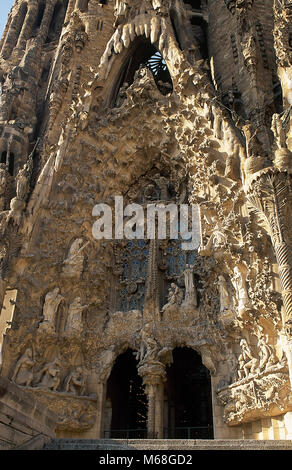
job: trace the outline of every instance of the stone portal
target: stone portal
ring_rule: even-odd
[[[202,363],[200,355],[190,348],[176,348],[173,352],[173,363],[167,370],[167,378],[165,386],[164,427],[164,438],[184,439],[188,438],[197,439],[213,439],[213,431],[212,404],[210,374],[208,370]]]
[[[119,438],[131,437],[132,438],[147,438],[147,398],[144,391],[142,380],[137,371],[137,363],[132,350],[128,349],[125,353],[119,356],[116,360],[107,384],[107,397],[105,406],[104,429],[104,437]]]

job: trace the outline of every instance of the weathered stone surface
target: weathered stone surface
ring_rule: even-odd
[[[45,443],[55,437],[55,431],[57,416],[38,400],[33,398],[29,392],[18,387],[3,377],[0,377],[0,415],[1,419],[0,436],[0,442],[1,450],[8,450],[18,448],[26,448],[30,449],[37,448],[41,449]]]
[[[214,435],[216,439],[292,439],[291,403],[292,365],[292,272],[291,205],[292,201],[291,70],[291,1],[267,0],[170,1],[140,0],[46,2],[17,0],[12,10],[0,45],[0,66],[2,85],[0,122],[0,305],[9,289],[16,292],[12,321],[8,324],[3,338],[1,375],[37,398],[58,415],[56,427],[59,437],[101,438],[111,422],[110,378],[119,357],[131,349],[147,400],[147,435],[162,438],[171,409],[167,379],[176,348],[189,348],[197,353],[211,378]],[[95,205],[101,203],[115,209],[115,196],[123,197],[124,206],[131,204],[144,209],[150,204],[194,205],[197,209],[196,233],[197,245],[185,251],[173,237],[126,239],[118,233],[110,239],[97,240],[94,235]],[[125,232],[135,225],[128,212],[122,220]]]

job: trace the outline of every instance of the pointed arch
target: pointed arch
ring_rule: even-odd
[[[166,63],[156,44],[152,44],[149,38],[143,35],[136,38],[129,46],[116,56],[111,66],[110,75],[117,77],[113,80],[107,79],[104,90],[105,96],[108,96],[107,105],[110,106],[114,104],[121,86],[126,83],[130,86],[133,82],[135,74],[141,65],[144,65],[149,68],[153,74],[153,76],[159,90],[162,94],[166,94],[172,92],[173,88],[171,76]],[[164,89],[159,82],[167,83],[170,85],[168,89]],[[106,90],[108,82],[111,83],[111,88]],[[158,66],[158,61],[163,66],[161,67]]]

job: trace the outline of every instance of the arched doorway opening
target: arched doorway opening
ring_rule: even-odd
[[[202,363],[200,355],[190,348],[183,347],[174,349],[173,354],[173,363],[167,370],[167,380],[165,386],[164,432],[164,438],[188,439],[213,439],[212,399],[210,374],[208,370]]]
[[[138,374],[137,369],[137,363],[132,350],[128,349],[125,353],[119,356],[116,360],[107,384],[107,389],[104,424],[104,436],[107,438],[147,438],[147,398],[145,394],[142,379]]]

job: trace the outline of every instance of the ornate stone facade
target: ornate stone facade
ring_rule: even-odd
[[[210,376],[214,438],[292,439],[292,212],[292,152],[291,117],[292,95],[291,40],[291,3],[287,0],[193,0],[106,0],[15,0],[0,45],[1,102],[0,115],[0,301],[2,306],[7,289],[18,291],[12,321],[3,332],[1,375],[36,397],[58,415],[57,435],[99,438],[113,424],[115,394],[111,382],[118,359],[130,349],[136,359],[137,389],[145,393],[147,437],[165,437],[166,419],[171,366],[175,366],[175,351],[182,348],[197,352],[201,362],[200,378]],[[185,251],[176,239],[96,240],[92,232],[95,204],[104,203],[113,208],[115,195],[123,196],[125,204],[192,204],[199,208],[200,246]],[[189,363],[190,376],[196,371]],[[197,421],[187,427],[199,427]]]

